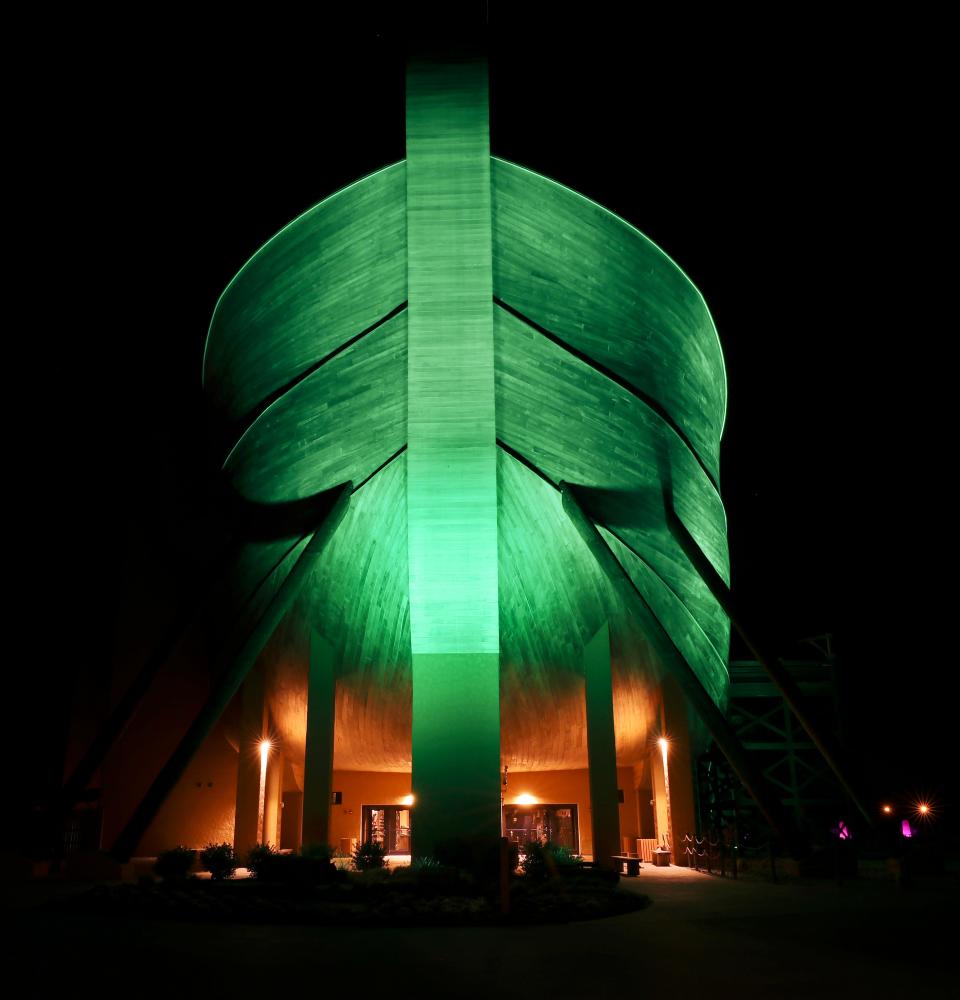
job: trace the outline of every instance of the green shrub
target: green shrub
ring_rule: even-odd
[[[455,869],[465,873],[480,884],[489,884],[498,883],[500,875],[500,857],[501,845],[499,841],[492,843],[487,839],[478,837],[473,839],[456,838],[436,843],[434,857],[442,868]],[[508,844],[508,871],[512,872],[518,866],[518,849],[516,844]]]
[[[212,880],[222,880],[233,876],[236,870],[236,860],[233,848],[230,844],[226,842],[217,844],[208,844],[202,850],[200,855],[202,864],[210,873]]]
[[[466,870],[443,864],[435,863],[421,866],[415,871],[411,869],[412,888],[420,896],[427,898],[449,896],[473,896],[479,894],[480,889],[474,876]]]
[[[257,879],[261,881],[289,885],[313,885],[332,882],[337,876],[337,870],[325,851],[308,849],[308,854],[281,853],[268,845],[257,845],[250,853],[248,865]]]
[[[575,874],[583,871],[583,858],[573,854],[565,847],[549,841],[542,843],[535,841],[528,841],[523,848],[523,856],[520,862],[520,868],[524,875],[532,879],[543,879],[554,876]]]
[[[166,881],[181,881],[185,879],[194,863],[196,852],[192,849],[180,845],[159,854],[153,869],[156,875]]]
[[[430,872],[437,871],[441,866],[439,861],[435,858],[431,856],[421,856],[413,859],[409,867],[414,872]]]
[[[385,852],[382,844],[370,843],[360,843],[353,852],[353,866],[358,871],[365,871],[378,868],[384,868],[386,864]]]

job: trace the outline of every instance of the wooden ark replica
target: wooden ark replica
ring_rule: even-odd
[[[605,866],[615,854],[694,831],[692,759],[709,737],[721,735],[730,621],[705,580],[728,577],[727,539],[717,466],[727,391],[720,343],[704,299],[676,264],[631,225],[576,192],[490,153],[486,61],[466,50],[412,58],[407,69],[406,157],[326,198],[273,236],[234,277],[216,305],[203,358],[204,392],[230,443],[222,474],[253,525],[228,562],[207,612],[215,637],[191,676],[174,675],[160,652],[136,676],[99,740],[102,786],[102,846],[122,858],[228,839],[241,853],[257,841],[291,848],[321,840],[346,849],[362,839],[377,840],[393,855],[431,855],[444,842],[553,839]]]

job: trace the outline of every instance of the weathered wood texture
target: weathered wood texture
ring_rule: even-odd
[[[497,496],[488,99],[485,59],[433,60],[428,57],[410,62],[407,79],[408,409],[407,505],[412,672],[412,785],[418,808],[411,849],[418,855],[431,854],[437,843],[467,834],[494,845],[500,835],[500,786],[499,631],[497,555]]]
[[[482,143],[467,144],[457,153],[470,161],[465,174],[459,165],[442,186],[398,163],[325,200],[264,246],[225,291],[211,326],[205,362],[206,385],[219,411],[238,422],[275,397],[246,431],[225,464],[232,483],[246,498],[268,504],[302,499],[350,478],[359,483],[406,443],[410,450],[364,485],[306,586],[294,613],[329,635],[338,659],[336,766],[342,769],[409,769],[412,692],[411,648],[443,650],[474,634],[491,656],[499,655],[503,756],[513,770],[586,766],[580,649],[605,619],[610,625],[618,760],[628,764],[644,751],[661,660],[651,639],[583,553],[551,487],[493,444],[494,435],[551,479],[576,482],[582,502],[656,616],[717,703],[726,692],[727,617],[677,544],[664,519],[665,495],[723,580],[729,580],[725,516],[715,485],[725,402],[723,362],[712,321],[700,295],[670,259],[629,225],[573,191],[486,154]],[[291,626],[289,641],[276,643],[271,655],[272,707],[295,767],[303,754],[306,714],[305,628]],[[238,564],[238,586],[223,600],[225,614],[257,615],[292,564],[287,541],[250,545]],[[407,292],[407,191],[434,214],[409,265],[424,280]],[[407,330],[413,311],[401,312],[316,368],[321,360],[408,299],[422,319],[418,334]],[[420,640],[411,632],[410,579],[424,580]],[[441,131],[422,133],[427,178],[445,155],[427,148]],[[443,521],[454,493],[464,518]],[[492,346],[473,334],[492,317]],[[408,549],[429,556],[419,569],[408,562]],[[424,473],[408,484],[408,460]],[[465,565],[467,589],[452,585]],[[454,324],[444,312],[453,302],[460,317]],[[469,187],[486,172],[488,190]],[[472,586],[488,596],[468,600]]]
[[[307,498],[350,479],[360,483],[406,443],[407,394],[405,388],[407,360],[407,313],[403,311],[320,367],[267,407],[243,435],[225,461],[225,470],[233,486],[245,497],[263,504]]]
[[[725,414],[726,389],[722,355],[715,328],[702,297],[686,276],[658,247],[619,217],[579,194],[519,166],[493,158],[494,253],[494,294],[573,346],[618,373],[664,407],[689,438],[714,477],[718,479],[718,452]]]
[[[222,293],[212,319],[203,363],[204,386],[218,412],[229,422],[239,421],[276,390],[290,382],[344,342],[363,331],[403,302],[406,296],[405,164],[400,162],[360,180],[319,203],[282,229],[251,258]]]
[[[719,495],[684,443],[666,423],[638,399],[507,312],[499,309],[495,314],[497,357],[498,438],[529,460],[555,483],[565,479],[585,488],[585,506],[597,522],[615,529],[667,581],[687,611],[694,616],[725,661],[730,626],[726,615],[678,545],[665,521],[663,489],[669,481],[677,510],[721,574],[728,577],[725,516]],[[725,668],[711,686],[724,684]]]
[[[413,653],[499,652],[497,619],[496,462],[489,141],[486,70],[481,60],[441,66],[423,61],[408,70],[407,118],[408,338],[408,544],[410,563],[411,635]]]

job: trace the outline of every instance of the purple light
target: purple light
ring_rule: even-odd
[[[837,833],[840,840],[845,840],[850,839],[851,836],[848,828],[842,820],[838,822]]]
[[[913,836],[912,829],[909,820],[903,819],[901,823],[901,829],[903,837],[910,838]]]

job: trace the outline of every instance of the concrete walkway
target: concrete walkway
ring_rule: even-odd
[[[15,917],[7,937],[21,963],[29,956],[43,978],[32,980],[39,990],[53,975],[93,985],[98,996],[200,993],[206,997],[265,996],[301,987],[320,997],[333,989],[374,998],[422,997],[485,998],[662,998],[769,997],[906,998],[956,996],[952,935],[957,900],[946,886],[900,891],[892,883],[780,884],[727,880],[678,868],[658,869],[644,865],[639,878],[620,881],[627,890],[649,893],[655,904],[643,911],[615,918],[555,926],[508,928],[399,928],[364,930],[312,927],[214,926],[157,922],[114,924],[45,915],[22,894],[7,915]]]

